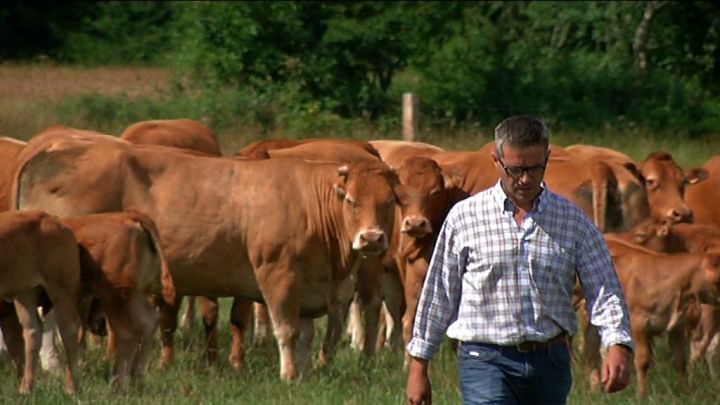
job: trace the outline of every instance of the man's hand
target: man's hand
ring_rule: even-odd
[[[406,390],[407,404],[410,405],[430,405],[432,402],[432,390],[430,381],[428,375],[428,360],[413,357],[410,361],[408,373],[408,377]]]
[[[605,392],[610,393],[616,392],[626,388],[630,380],[630,360],[632,356],[630,349],[622,345],[613,345],[608,348],[608,352],[602,366],[601,375],[601,383]]]

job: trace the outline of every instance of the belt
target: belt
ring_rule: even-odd
[[[559,344],[567,344],[567,334],[562,333],[548,340],[543,342],[531,341],[527,341],[519,343],[514,345],[502,346],[500,347],[508,348],[512,348],[521,353],[526,353],[544,350]]]
[[[543,342],[533,341],[527,341],[516,344],[505,345],[501,345],[489,343],[468,341],[462,343],[480,345],[488,347],[491,347],[502,350],[509,350],[521,353],[527,353],[545,350],[556,345],[563,344],[567,344],[567,333],[564,332]]]

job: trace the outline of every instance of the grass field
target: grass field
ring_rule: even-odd
[[[144,389],[119,397],[111,395],[108,385],[109,366],[103,362],[101,349],[88,348],[83,354],[81,368],[81,393],[75,398],[63,395],[61,379],[48,374],[40,374],[34,393],[26,398],[16,395],[17,381],[9,361],[0,361],[0,397],[3,403],[52,404],[78,403],[101,404],[225,404],[404,404],[405,372],[402,368],[402,353],[385,350],[372,360],[363,362],[360,354],[349,348],[348,341],[342,342],[336,360],[326,369],[316,370],[299,383],[287,384],[279,382],[278,354],[274,345],[251,348],[246,356],[246,368],[238,374],[225,360],[229,350],[228,299],[221,299],[222,317],[220,325],[220,363],[207,367],[202,354],[204,338],[199,323],[192,329],[178,332],[176,339],[176,362],[169,370],[160,370],[155,367],[160,343],[153,348],[152,364],[147,372]],[[62,115],[57,108],[66,98],[81,94],[93,94],[155,97],[162,94],[168,85],[169,73],[159,69],[102,68],[86,69],[39,65],[0,65],[0,134],[25,139],[49,125],[79,123],[77,117]],[[680,164],[686,167],[698,165],[717,153],[720,141],[716,135],[697,139],[679,139],[666,135],[658,136],[637,129],[620,134],[603,131],[596,133],[555,133],[552,142],[558,144],[589,143],[618,149],[639,160],[652,151],[661,150],[670,152]],[[720,383],[710,375],[705,367],[697,367],[691,371],[692,388],[687,392],[681,392],[669,360],[669,352],[665,338],[656,342],[656,361],[649,375],[648,397],[643,404],[717,404]],[[447,344],[433,362],[431,374],[435,404],[460,403],[454,355]],[[589,393],[577,360],[574,370],[575,381],[569,402],[573,404],[635,404],[634,384],[619,394],[609,395]],[[450,149],[474,149],[490,140],[490,135],[479,133],[444,134],[420,132],[421,140]],[[238,149],[247,139],[219,133],[225,151]],[[315,341],[315,353],[324,332],[324,321],[319,318]],[[84,128],[103,131],[105,128]]]
[[[100,404],[222,404],[226,403],[259,405],[316,404],[404,404],[405,372],[402,368],[402,353],[389,350],[382,350],[377,357],[367,362],[363,361],[361,354],[350,348],[347,337],[341,343],[337,357],[329,367],[314,371],[300,382],[291,384],[282,383],[279,379],[279,365],[277,351],[274,345],[251,348],[247,354],[245,370],[237,373],[225,360],[229,352],[230,335],[227,321],[230,299],[221,299],[222,320],[219,326],[220,355],[218,364],[208,367],[203,356],[204,333],[198,320],[191,329],[178,331],[176,335],[176,361],[169,370],[161,370],[156,367],[159,350],[159,342],[153,349],[153,361],[146,374],[143,389],[120,396],[111,395],[108,380],[110,368],[102,359],[102,349],[89,347],[83,352],[81,364],[81,393],[75,398],[64,395],[61,378],[45,373],[40,375],[34,392],[26,398],[16,395],[17,381],[11,377],[14,371],[7,360],[0,363],[0,375],[7,376],[0,381],[0,393],[3,403],[32,404],[66,404],[77,403]],[[671,368],[668,349],[664,339],[657,341],[657,361],[650,370],[647,400],[639,403],[663,405],[668,404],[717,404],[718,381],[711,378],[705,366],[692,370],[691,389],[687,392],[680,391],[675,371]],[[434,404],[460,404],[455,357],[448,340],[433,361],[431,372]],[[590,393],[580,370],[580,359],[574,361],[574,384],[569,400],[570,404],[590,405],[601,404],[614,405],[638,403],[634,395],[634,385],[617,394]],[[324,320],[318,318],[313,352],[318,353],[319,344],[324,332]]]

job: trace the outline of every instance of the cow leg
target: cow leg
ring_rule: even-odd
[[[160,311],[160,323],[162,348],[159,366],[164,368],[169,366],[173,359],[173,335],[177,327],[177,316],[181,300],[179,296],[173,305],[168,304],[165,300],[160,299],[154,300]]]
[[[310,352],[312,343],[314,336],[314,319],[305,317],[301,317],[299,321],[299,333],[297,341],[295,356],[295,363],[301,375],[305,375],[311,366],[310,357]]]
[[[375,290],[367,291],[368,296],[362,299],[364,306],[363,310],[365,327],[364,330],[364,338],[363,353],[367,359],[375,355],[376,342],[378,334],[379,316],[382,309],[382,300],[378,293],[379,293],[379,284]]]
[[[687,344],[684,327],[680,326],[669,331],[668,336],[669,347],[671,347],[673,364],[680,377],[680,386],[683,391],[687,392],[688,388],[687,364],[685,352]]]
[[[717,375],[715,370],[716,366],[717,353],[720,346],[720,330],[713,335],[705,354],[705,360],[707,364],[710,374],[713,380],[717,379]]]
[[[245,334],[247,330],[253,305],[253,301],[248,300],[240,297],[235,297],[232,304],[230,320],[232,339],[231,351],[228,357],[230,364],[238,371],[242,369],[244,361],[245,347]]]
[[[61,375],[62,371],[55,337],[57,327],[56,310],[53,308],[42,317],[42,321],[43,329],[40,352],[40,364],[42,369],[56,375]],[[37,311],[42,311],[39,307]]]
[[[584,343],[581,349],[586,371],[588,376],[588,383],[591,392],[596,392],[600,390],[601,341],[597,328],[589,323],[586,317],[583,329],[583,339]]]
[[[24,348],[24,366],[23,373],[19,390],[19,394],[26,395],[31,392],[34,382],[34,375],[35,367],[40,346],[40,342],[42,326],[37,310],[37,298],[35,292],[29,292],[18,295],[15,300],[15,306],[19,322],[22,326],[23,330]]]
[[[402,319],[403,337],[403,342],[406,347],[411,337],[418,302],[424,281],[425,275],[419,266],[413,266],[407,265],[405,284],[405,312]],[[410,359],[409,354],[405,351],[403,368],[407,368]]]
[[[78,372],[77,366],[78,360],[78,334],[81,327],[81,323],[77,309],[77,293],[72,293],[68,294],[64,287],[61,289],[48,284],[46,287],[49,297],[53,304],[59,330],[67,361],[65,376],[65,388],[67,393],[74,394],[78,388],[77,380]]]
[[[195,303],[196,301],[194,296],[187,296],[186,299],[186,306],[181,317],[180,324],[180,328],[188,330],[188,329],[192,329],[195,321]]]
[[[105,353],[105,360],[109,362],[115,357],[116,347],[116,339],[115,334],[111,328],[107,326],[107,345]],[[106,323],[109,324],[109,323],[106,319]]]
[[[201,296],[197,296],[196,298],[200,307],[200,311],[202,315],[203,323],[206,334],[206,352],[208,364],[212,364],[216,363],[218,355],[218,342],[217,327],[219,315],[219,307],[217,298],[212,298]]]
[[[353,294],[353,298],[348,309],[346,333],[351,336],[351,347],[356,350],[362,350],[365,343],[365,327],[363,323],[361,307],[362,305],[362,299],[359,293],[357,292]]]
[[[401,326],[404,301],[404,295],[402,283],[396,269],[392,268],[383,273],[381,280],[381,284],[383,288],[386,313],[386,322],[387,326],[386,339],[386,346],[388,342],[391,348],[396,348],[401,346]]]
[[[267,309],[265,305],[260,303],[254,303],[253,307],[254,315],[253,342],[254,347],[266,344],[269,340],[268,338],[270,334],[270,321]]]
[[[131,375],[131,379],[134,384],[140,386],[142,385],[142,377],[145,373],[145,370],[147,365],[149,349],[152,343],[153,335],[158,325],[158,321],[159,317],[155,309],[148,299],[148,298],[142,295],[138,295],[131,303],[131,314],[137,328],[136,337],[138,344],[137,353],[134,361],[132,365]]]
[[[8,354],[8,349],[4,339],[4,336],[2,332],[2,321],[0,318],[0,360],[4,360],[4,359]]]
[[[634,362],[637,378],[637,389],[636,396],[639,398],[645,398],[647,393],[646,386],[646,381],[647,373],[652,362],[652,351],[651,342],[644,333],[641,333],[642,329],[642,325],[635,324],[630,328],[634,327],[637,332],[632,334],[635,345],[635,351]]]
[[[128,389],[131,371],[131,367],[136,351],[136,347],[139,342],[136,340],[131,317],[128,311],[128,303],[124,300],[118,299],[111,302],[106,305],[106,314],[110,328],[114,337],[115,347],[113,371],[113,375],[111,381],[111,385],[114,392],[124,392]]]
[[[0,328],[7,350],[17,369],[18,376],[22,378],[24,360],[23,359],[24,346],[23,337],[23,329],[19,322],[14,304],[0,300]]]
[[[693,331],[690,344],[690,360],[691,364],[695,364],[701,360],[705,360],[710,373],[714,378],[714,369],[713,364],[714,354],[709,348],[712,341],[720,329],[720,312],[716,306],[710,305],[702,304],[700,318],[698,325]]]
[[[323,367],[328,366],[334,357],[338,343],[341,337],[343,314],[343,306],[338,306],[335,308],[330,308],[327,314],[327,325],[326,334],[319,353],[317,367]]]
[[[387,309],[384,299],[381,303],[381,307],[380,312],[378,316],[378,333],[374,343],[376,353],[381,350],[386,344],[388,337],[389,333],[393,330],[394,324]]]
[[[293,277],[284,278],[280,277],[268,277],[265,281],[271,288],[263,289],[264,299],[269,311],[280,356],[280,378],[287,382],[296,380],[299,376],[297,365],[295,361],[295,353],[297,341],[299,336],[300,306],[299,287]],[[264,272],[271,272],[271,269]],[[260,271],[256,268],[256,273]]]

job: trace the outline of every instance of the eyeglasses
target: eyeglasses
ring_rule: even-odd
[[[515,180],[520,179],[525,172],[531,177],[535,178],[543,174],[546,168],[546,164],[537,165],[533,166],[506,166],[502,160],[498,158],[499,163],[506,173]]]

